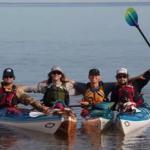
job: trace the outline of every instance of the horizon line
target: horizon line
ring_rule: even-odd
[[[110,2],[111,1],[106,2],[102,1],[103,2],[0,2],[0,4],[11,4],[9,5],[13,4],[11,5],[16,4],[32,4],[30,5],[34,4],[32,5],[37,4],[37,5],[40,4],[38,5],[42,4],[46,4],[44,5],[49,4],[76,4],[74,5],[79,4],[84,4],[82,5],[86,4],[90,4],[88,5],[93,4],[138,4],[136,5],[141,4],[150,4],[150,0],[148,3],[148,1],[142,2],[141,1],[139,2],[135,1],[137,2],[130,2],[132,1],[124,2],[117,2],[119,1],[115,2],[114,1]]]

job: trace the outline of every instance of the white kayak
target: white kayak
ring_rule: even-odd
[[[136,131],[140,130],[140,129],[145,127],[149,125],[150,123],[150,108],[146,107],[139,107],[138,110],[140,111],[133,113],[122,113],[118,114],[116,121],[116,127],[121,130],[121,131],[124,135],[131,134]]]
[[[106,129],[112,128],[112,126],[113,126],[119,130],[125,135],[129,134],[146,127],[146,126],[150,125],[150,107],[146,104],[142,104],[144,105],[135,110],[137,111],[132,113],[130,112],[123,112],[123,113],[110,110],[111,109],[95,110],[94,110],[90,116],[82,121],[82,128],[86,130],[87,129],[92,128],[96,128],[97,131],[103,131]],[[104,104],[108,105],[105,103],[104,103]],[[109,106],[109,103],[108,104]]]
[[[98,129],[96,130],[100,132],[103,131],[108,128],[111,124],[112,116],[113,118],[113,114],[112,110],[108,107],[111,107],[113,103],[109,102],[104,102],[100,104],[99,104],[97,109],[95,109],[91,111],[89,116],[84,119],[83,119],[82,123],[82,127],[83,129],[92,128],[92,127]]]
[[[31,130],[48,134],[55,134],[60,133],[61,135],[61,131],[64,134],[68,135],[73,131],[76,129],[76,121],[77,123],[76,117],[72,111],[65,111],[58,114],[57,113],[48,115],[46,115],[40,112],[37,112],[25,113],[22,115],[14,115],[5,113],[5,110],[0,110],[0,124],[7,126],[24,129]]]

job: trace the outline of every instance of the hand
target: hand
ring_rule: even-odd
[[[136,103],[132,102],[127,102],[122,105],[125,107],[132,106],[136,107]]]
[[[132,102],[126,102],[126,104],[125,102],[123,106],[124,108],[124,112],[129,111],[135,111],[136,107],[136,103]]]
[[[46,114],[50,114],[51,113],[51,109],[50,111],[49,107],[44,106],[43,108],[43,112]]]
[[[144,79],[150,80],[150,69],[146,71],[143,75]]]
[[[85,101],[81,101],[80,104],[86,106],[90,105],[89,104],[89,102]]]

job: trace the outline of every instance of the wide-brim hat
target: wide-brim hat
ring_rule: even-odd
[[[59,67],[60,66],[54,65],[51,69],[49,73],[50,74],[55,71],[59,71],[60,72],[64,75],[64,74],[63,70]]]

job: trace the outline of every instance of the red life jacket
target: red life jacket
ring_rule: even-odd
[[[130,84],[126,85],[123,86],[118,88],[118,97],[119,101],[124,103],[129,101],[130,102],[134,102],[136,105],[136,107],[140,106],[143,102],[142,94],[140,94],[132,84],[131,82]]]
[[[5,89],[2,84],[2,87],[0,89],[0,108],[11,107],[15,106],[14,99],[16,96],[16,86],[13,85],[12,90],[10,91],[5,91]]]
[[[135,93],[134,88],[132,85],[125,85],[119,88],[118,89],[118,97],[119,101],[123,103],[130,102],[134,102]]]

